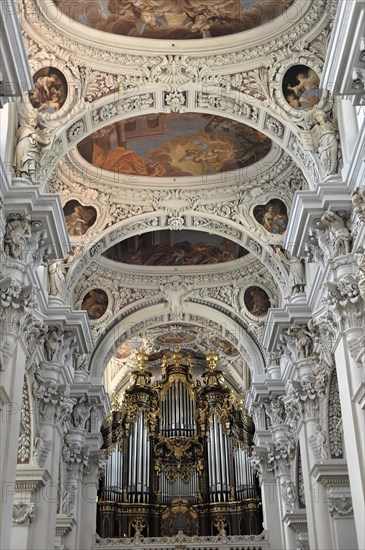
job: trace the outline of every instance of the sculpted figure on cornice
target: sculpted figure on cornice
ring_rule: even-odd
[[[53,296],[58,295],[62,297],[66,281],[67,273],[73,261],[75,260],[76,254],[78,250],[74,249],[71,253],[68,254],[63,258],[51,260],[48,265],[49,287],[49,295]]]
[[[285,330],[280,339],[283,345],[287,345],[290,357],[292,361],[296,361],[309,358],[313,348],[312,336],[306,327],[300,325],[295,322]]]
[[[346,225],[344,218],[333,211],[327,210],[321,218],[321,222],[329,228],[329,232],[332,244],[333,252],[333,257],[347,254],[351,252],[352,240],[351,234]]]
[[[78,399],[76,403],[73,408],[71,416],[73,425],[76,428],[84,428],[87,419],[90,413],[92,406],[86,394]]]
[[[59,326],[56,326],[49,328],[46,338],[44,342],[44,347],[45,359],[50,362],[58,362],[60,358],[60,355],[63,343],[64,335],[62,328]]]
[[[4,251],[12,258],[24,261],[29,242],[32,237],[31,228],[31,221],[30,217],[24,217],[15,214],[10,216],[6,226],[6,230],[4,238]]]
[[[293,512],[293,511],[295,507],[295,503],[298,501],[296,492],[295,485],[292,481],[285,481],[282,485],[282,497],[284,501],[289,512]]]
[[[314,138],[314,142],[323,168],[325,177],[338,172],[338,167],[339,161],[338,157],[339,149],[339,134],[334,122],[330,121],[328,115],[322,111],[320,109],[314,113],[313,118],[316,124],[314,128],[318,138]]]
[[[37,178],[39,170],[41,157],[43,153],[52,146],[53,137],[40,129],[38,126],[37,112],[33,111],[28,113],[27,122],[21,125],[16,134],[17,140],[14,157],[14,168],[16,176],[26,176],[30,178],[33,183],[37,183]]]
[[[269,409],[269,413],[271,421],[272,426],[283,424],[285,419],[285,410],[283,402],[280,396],[276,397],[273,396],[270,400]]]
[[[305,284],[306,284],[305,269],[302,258],[292,256],[288,254],[289,259],[286,254],[278,248],[276,248],[275,251],[286,266],[289,270],[289,276],[288,283],[291,294],[290,295],[296,294],[304,292]]]
[[[357,187],[352,193],[352,202],[354,209],[355,216],[356,216],[361,223],[365,223],[365,186],[363,187]]]
[[[34,440],[33,447],[33,459],[35,463],[42,467],[48,453],[52,445],[52,441],[45,440],[45,432],[43,429],[39,429],[36,433]]]
[[[295,442],[297,438],[298,434],[298,430],[299,424],[303,417],[302,406],[300,402],[294,400],[290,397],[291,398],[285,399],[285,414],[284,431],[286,435],[290,441]]]

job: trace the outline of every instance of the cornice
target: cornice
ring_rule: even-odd
[[[310,475],[314,477],[316,482],[318,482],[322,484],[324,488],[331,488],[334,486],[349,486],[349,478],[348,474],[347,463],[342,459],[333,459],[322,463],[318,463],[314,465],[310,473]]]
[[[15,488],[16,492],[25,493],[34,493],[38,491],[43,487],[49,482],[51,478],[49,473],[47,469],[40,468],[35,464],[17,464],[16,475]]]

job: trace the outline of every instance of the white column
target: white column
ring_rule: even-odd
[[[43,465],[49,472],[50,479],[43,489],[43,497],[37,505],[35,522],[32,531],[31,548],[50,549],[54,547],[56,528],[56,516],[59,497],[58,492],[59,474],[61,451],[64,430],[63,426],[64,412],[67,408],[67,400],[64,394],[65,390],[62,367],[54,363],[47,363],[43,371],[44,384],[38,392],[44,395],[39,401],[40,427],[44,432],[44,440],[49,442],[49,449]],[[32,390],[37,395],[37,387]],[[53,399],[48,399],[51,394]]]
[[[328,550],[334,548],[331,533],[331,527],[327,501],[327,495],[325,490],[322,485],[316,482],[312,474],[312,471],[317,461],[309,440],[315,440],[317,436],[314,428],[317,424],[317,420],[304,420],[299,435],[305,496],[308,528],[309,540],[311,550]]]
[[[358,128],[356,113],[355,109],[350,100],[347,99],[337,98],[335,106],[335,109],[338,120],[341,143],[341,149],[343,156],[343,160],[344,168],[350,162],[359,131]]]
[[[81,506],[80,510],[77,548],[82,549],[90,548],[94,542],[96,531],[96,518],[97,494],[99,479],[99,468],[100,460],[104,455],[104,451],[92,451],[90,458],[90,470],[88,474],[84,476],[82,484],[81,501]]]
[[[348,347],[351,340],[363,337],[364,333],[362,329],[350,329],[339,340],[335,353],[335,357],[344,430],[344,439],[348,468],[349,479],[353,505],[358,547],[360,549],[365,548],[365,469],[364,460],[365,438],[364,432],[365,428],[365,419],[364,412],[358,403],[354,402],[354,397],[361,384],[364,384],[364,369],[362,365],[355,362]]]
[[[261,490],[261,494],[263,510],[263,525],[269,536],[270,547],[276,550],[282,550],[286,549],[283,525],[281,519],[282,518],[281,509],[279,502],[279,494],[280,488],[277,480],[268,473],[260,482]]]

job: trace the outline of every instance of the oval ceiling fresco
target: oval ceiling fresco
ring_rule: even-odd
[[[246,255],[248,251],[234,242],[216,235],[210,235],[204,232],[183,230],[175,231],[163,230],[147,233],[132,237],[121,242],[108,249],[103,255],[109,259],[119,262],[136,265],[167,266],[182,265],[199,265],[219,263],[235,260]]]
[[[92,28],[113,34],[146,38],[178,40],[183,39],[195,39],[224,36],[240,32],[260,26],[271,21],[280,15],[292,4],[294,0],[146,0],[53,0],[59,9],[71,19]]]
[[[227,118],[200,113],[162,114],[144,115],[126,120],[116,122],[90,135],[78,144],[78,150],[85,160],[100,168],[114,172],[144,176],[174,177],[185,176],[199,176],[219,173],[246,167],[264,158],[271,149],[272,142],[268,137],[253,128]]]

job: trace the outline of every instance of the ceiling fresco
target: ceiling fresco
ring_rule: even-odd
[[[269,153],[272,143],[268,137],[256,130],[241,123],[222,117],[198,113],[162,114],[144,115],[115,123],[95,132],[79,143],[78,150],[85,160],[103,169],[119,173],[160,177],[199,176],[219,173],[246,167],[261,160]]]
[[[108,249],[103,255],[109,259],[127,264],[159,266],[215,264],[235,260],[248,254],[247,250],[232,241],[218,236],[196,231],[181,230],[177,231],[163,230],[132,237],[121,242]]]
[[[293,0],[203,0],[199,1],[193,0],[81,0],[53,0],[59,9],[71,19],[91,28],[118,35],[147,38],[176,40],[197,39],[224,36],[248,30],[266,24],[282,14],[293,2]]]

